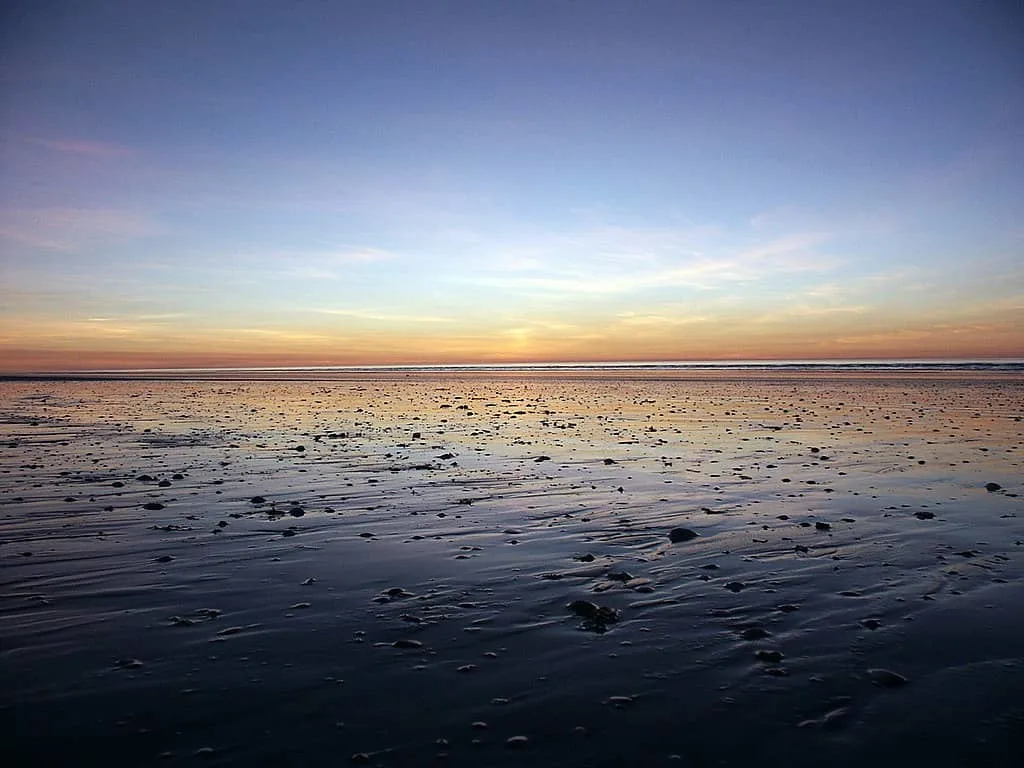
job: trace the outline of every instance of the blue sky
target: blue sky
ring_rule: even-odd
[[[1024,355],[1024,21],[1008,4],[943,2],[808,2],[706,2],[21,2],[5,12],[0,110],[0,267],[3,277],[0,346],[9,368],[155,364],[444,362],[480,360]]]

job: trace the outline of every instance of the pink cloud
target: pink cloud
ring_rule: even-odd
[[[71,251],[84,242],[92,241],[113,242],[133,239],[153,234],[160,229],[149,216],[137,212],[115,209],[48,208],[44,209],[16,209],[0,210],[0,237],[26,245],[52,250]]]

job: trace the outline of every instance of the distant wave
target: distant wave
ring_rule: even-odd
[[[0,379],[43,378],[47,379],[114,378],[136,379],[141,378],[209,379],[214,378],[250,379],[271,378],[330,378],[348,375],[403,373],[539,373],[548,372],[611,373],[644,372],[648,373],[725,372],[748,373],[850,372],[899,373],[959,373],[980,372],[1024,374],[1024,359],[933,360],[759,360],[711,361],[596,362],[460,364],[424,365],[322,366],[167,368],[75,371],[0,375]]]

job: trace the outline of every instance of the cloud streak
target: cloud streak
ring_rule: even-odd
[[[54,151],[67,154],[86,156],[96,158],[107,159],[123,157],[134,155],[135,151],[133,148],[118,144],[69,138],[61,139],[35,139],[31,142]]]
[[[162,230],[151,216],[136,211],[112,208],[95,209],[85,208],[41,208],[37,209],[8,209],[0,211],[0,238],[19,245],[53,251],[71,252],[84,245],[125,241],[157,234]]]

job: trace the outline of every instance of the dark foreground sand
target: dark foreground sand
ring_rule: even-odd
[[[1017,765],[1024,752],[1024,423],[1024,382],[1014,377],[749,376],[702,380],[649,376],[396,375],[331,381],[11,382],[0,383],[0,721],[3,764],[488,766]]]

